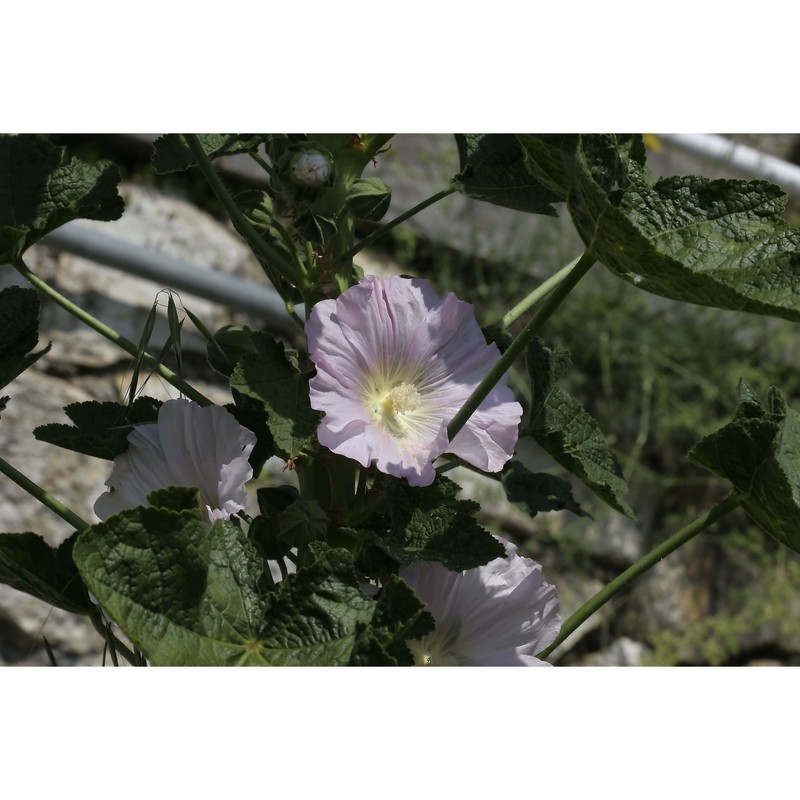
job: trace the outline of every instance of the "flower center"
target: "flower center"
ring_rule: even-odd
[[[461,660],[457,651],[457,644],[462,628],[461,618],[457,616],[440,625],[432,632],[420,639],[406,642],[413,656],[415,666],[458,666]]]
[[[420,406],[422,398],[414,385],[407,383],[401,383],[393,388],[382,397],[376,405],[373,412],[381,421],[390,434],[398,438],[404,438],[409,432],[407,416],[413,414]]]

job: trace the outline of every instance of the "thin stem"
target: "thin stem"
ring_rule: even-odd
[[[140,355],[139,348],[135,344],[70,301],[29,270],[25,263],[20,261],[13,264],[17,271],[33,285],[54,302],[91,328],[120,347],[135,359]],[[148,353],[141,353],[141,361],[150,367],[163,378],[186,396],[190,398],[202,406],[212,405],[212,401],[202,394],[154,357]]]
[[[561,628],[559,635],[553,643],[537,655],[538,658],[545,658],[584,622],[624,588],[655,565],[661,560],[739,506],[741,502],[739,498],[732,494],[712,509],[701,516],[655,548],[618,576],[568,618]]]
[[[276,176],[276,172],[272,166],[264,159],[257,153],[253,152],[249,153],[250,157],[266,171],[271,178],[273,178]]]
[[[578,263],[581,257],[579,257],[550,277],[534,290],[529,295],[502,318],[501,323],[502,327],[508,327],[559,284],[571,271]]]
[[[185,139],[201,171],[225,209],[239,232],[246,240],[251,249],[276,268],[281,274],[302,291],[305,282],[304,275],[261,237],[241,211],[225,185],[217,174],[204,151],[196,134],[185,134]],[[274,287],[280,292],[280,285]]]
[[[472,393],[450,423],[447,430],[448,439],[452,442],[457,434],[536,334],[581,279],[595,263],[595,258],[585,252],[561,279],[559,284],[544,300],[522,332],[516,337]]]
[[[457,191],[453,186],[430,197],[416,206],[400,215],[391,221],[382,226],[377,230],[370,234],[352,247],[339,258],[339,261],[344,262],[353,257],[363,249],[368,246],[395,227],[426,208],[444,198]]]
[[[58,500],[12,466],[0,455],[0,471],[40,502],[64,520],[77,531],[82,531],[89,527],[89,524]]]
[[[126,660],[131,664],[135,666],[141,663],[139,659],[125,644],[116,637],[104,620],[99,607],[95,606],[89,617],[93,625],[98,632],[108,644],[110,649],[123,655]]]

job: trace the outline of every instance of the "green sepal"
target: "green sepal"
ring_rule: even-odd
[[[50,344],[36,353],[29,352],[38,344],[38,321],[40,305],[38,294],[34,289],[11,286],[0,291],[0,388],[4,387],[42,356],[50,350]]]
[[[21,134],[13,136],[0,136],[0,264],[19,259],[26,249],[49,232],[73,219],[114,220],[121,216],[124,204],[116,189],[121,177],[116,166],[106,161],[89,164],[75,157],[66,162],[63,149],[55,146],[47,138],[37,135]]]
[[[525,432],[529,435],[562,466],[577,477],[597,495],[613,508],[631,518],[635,516],[622,498],[629,490],[616,458],[610,449],[597,423],[578,401],[556,383],[571,363],[569,352],[561,347],[550,351],[537,336],[528,347],[527,358],[533,400],[529,423]]]
[[[690,460],[730,482],[744,509],[753,520],[775,539],[793,551],[800,553],[800,413],[788,407],[780,391],[771,386],[765,406],[745,381],[740,379],[737,390],[737,405],[732,422],[700,441],[689,453]]]
[[[318,212],[313,209],[309,209],[295,217],[294,226],[297,233],[305,240],[309,242],[323,244],[336,235],[337,231],[337,225],[334,216]]]
[[[305,448],[312,448],[316,441],[316,431],[322,415],[311,408],[309,397],[309,373],[300,373],[296,353],[268,334],[259,332],[250,337],[255,349],[255,353],[245,353],[240,359],[231,376],[230,382],[233,389],[260,402],[268,415],[266,423],[272,435],[279,455],[286,459],[296,458]]]
[[[87,615],[92,612],[93,606],[73,560],[72,552],[77,532],[56,548],[49,546],[42,537],[32,532],[0,534],[0,582],[40,599],[46,603],[76,614]]]
[[[585,517],[589,516],[574,498],[570,484],[556,476],[545,473],[533,473],[518,461],[512,460],[504,468],[501,474],[501,479],[508,500],[513,504],[532,517],[543,511],[556,511],[567,510],[578,516]]]
[[[159,409],[163,401],[143,396],[136,399],[131,406],[110,402],[89,401],[71,404],[64,408],[65,413],[74,424],[52,423],[35,428],[33,434],[36,439],[94,457],[112,460],[129,448],[127,438],[136,424],[157,422]]]
[[[466,196],[524,212],[556,216],[556,212],[551,204],[563,199],[530,175],[524,168],[524,152],[515,136],[510,134],[456,134],[461,172],[452,179],[452,186]]]
[[[388,212],[391,202],[391,188],[382,180],[378,178],[359,178],[352,183],[348,189],[345,201],[348,210],[355,219],[377,222]]]
[[[157,139],[154,143],[153,165],[157,173],[161,174],[185,170],[196,163],[191,150],[187,143],[183,134],[167,134]],[[270,141],[270,135],[222,134],[198,134],[198,138],[205,154],[211,159],[244,153],[255,153],[261,144]]]

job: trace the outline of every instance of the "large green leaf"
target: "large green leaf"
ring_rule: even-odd
[[[560,464],[583,481],[596,494],[613,508],[630,517],[635,516],[622,498],[629,490],[616,458],[610,449],[597,423],[578,401],[556,383],[570,364],[569,352],[564,349],[549,350],[538,337],[529,345],[527,359],[532,388],[533,402],[527,432]]]
[[[120,218],[124,205],[116,190],[120,178],[117,166],[105,161],[89,164],[76,158],[65,162],[63,152],[42,136],[21,134],[16,136],[0,136],[0,264],[18,258],[32,244],[50,231],[74,219],[113,220]]]
[[[77,533],[65,541],[57,548],[50,547],[43,538],[31,532],[0,534],[0,582],[33,596],[49,604],[77,614],[90,614],[93,606],[72,558],[72,551]]]
[[[570,153],[571,141],[562,152],[569,179],[568,208],[579,233],[591,254],[618,276],[641,289],[684,302],[800,320],[800,232],[781,218],[787,198],[780,188],[765,181],[714,180],[693,176],[664,178],[652,184],[646,174],[640,137],[581,136]],[[531,169],[531,141],[523,139]]]
[[[255,352],[243,352],[231,377],[232,389],[261,402],[268,415],[267,424],[279,453],[283,458],[295,458],[305,449],[314,445],[321,414],[311,409],[309,397],[308,374],[299,372],[295,352],[286,350],[283,344],[267,333],[254,333],[251,339]]]
[[[459,152],[461,173],[453,179],[452,184],[457,190],[469,197],[525,212],[555,216],[556,212],[550,203],[564,199],[536,180],[524,167],[524,152],[515,136],[510,134],[458,134],[456,138]]]
[[[42,356],[50,349],[50,345],[35,353],[29,352],[38,344],[38,319],[40,303],[36,290],[12,286],[0,291],[0,389],[5,386]]]
[[[154,141],[154,151],[153,162],[157,173],[164,173],[182,171],[195,164],[195,160],[183,134],[167,134]],[[257,151],[260,144],[269,140],[270,135],[216,134],[198,134],[198,138],[205,153],[211,159],[219,157]]]
[[[89,401],[71,404],[63,409],[74,425],[51,423],[35,428],[33,432],[36,439],[91,456],[111,460],[127,450],[128,446],[127,438],[136,424],[156,422],[162,401],[143,396],[136,399],[131,406],[110,402]]]
[[[239,527],[227,521],[217,521],[210,527],[198,507],[196,491],[172,488],[149,495],[150,506],[125,511],[82,533],[75,546],[74,558],[82,576],[103,607],[154,665],[333,665],[349,663],[359,632],[373,621],[376,603],[361,592],[350,555],[345,550],[334,550],[321,543],[312,543],[310,564],[282,582],[275,593],[263,597],[257,589],[264,564]]]
[[[765,407],[746,383],[741,379],[738,388],[738,402],[733,420],[718,431],[706,437],[690,451],[689,459],[732,483],[736,494],[750,517],[778,541],[800,554],[800,414],[787,406],[779,390],[772,386]]]

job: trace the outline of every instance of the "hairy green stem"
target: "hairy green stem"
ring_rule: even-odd
[[[537,655],[538,658],[545,658],[584,622],[624,588],[668,555],[689,541],[698,534],[738,507],[741,502],[739,498],[732,494],[712,509],[702,515],[661,544],[652,550],[612,581],[568,618],[562,625],[559,635],[552,644]]]
[[[83,531],[90,525],[62,503],[20,472],[0,456],[0,471],[40,502],[64,520],[77,531]]]
[[[379,228],[352,247],[340,257],[339,261],[344,262],[353,257],[363,249],[369,245],[401,223],[433,204],[457,191],[453,186],[428,198],[424,201]]]
[[[500,322],[503,327],[508,327],[559,284],[572,270],[578,263],[581,257],[578,257],[546,280],[532,292],[522,301],[505,315]]]
[[[258,233],[239,208],[227,188],[214,169],[196,134],[185,134],[185,139],[202,173],[233,222],[236,229],[245,239],[253,251],[264,259],[275,269],[303,292],[305,286],[305,276],[289,261],[267,243]],[[283,296],[282,288],[279,281],[273,280],[276,290]]]
[[[135,359],[141,355],[141,361],[150,367],[163,378],[186,396],[202,406],[212,405],[212,401],[202,394],[154,357],[148,353],[140,353],[138,346],[73,303],[28,269],[24,262],[20,261],[13,264],[17,270],[22,276],[59,306],[88,326],[124,350]]]
[[[594,257],[585,252],[576,263],[569,266],[569,271],[561,278],[559,283],[547,296],[521,333],[516,337],[472,393],[450,423],[447,430],[448,439],[452,442],[457,434],[536,334],[595,262]]]

